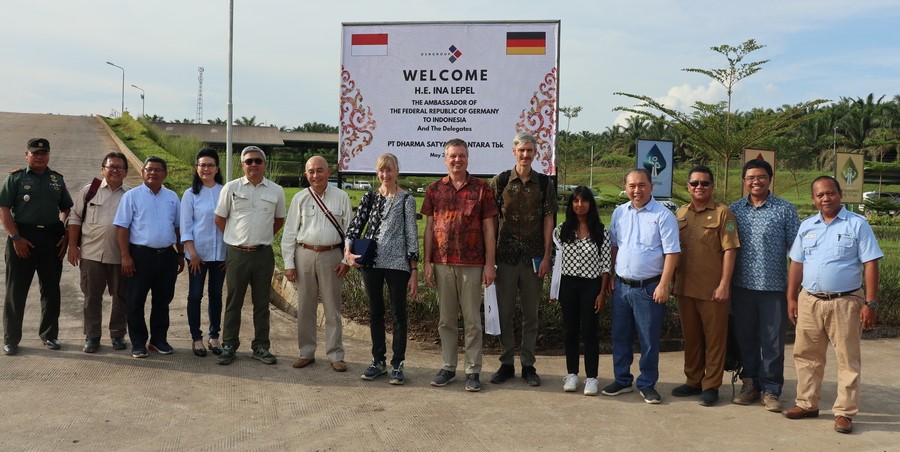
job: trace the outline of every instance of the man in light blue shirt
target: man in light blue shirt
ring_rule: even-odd
[[[826,359],[827,343],[834,344],[838,370],[837,396],[832,409],[835,418],[834,429],[840,433],[850,433],[852,429],[852,417],[859,411],[860,351],[861,329],[872,329],[875,325],[879,279],[878,260],[884,256],[870,226],[864,218],[845,209],[841,204],[842,191],[838,182],[830,176],[821,176],[812,183],[812,201],[820,213],[803,221],[791,249],[787,296],[788,317],[796,326],[794,358],[798,379],[796,405],[782,414],[790,420],[818,416],[821,387]]]
[[[796,208],[790,203],[771,194],[769,190],[773,176],[772,166],[763,160],[755,159],[744,164],[742,176],[748,196],[732,203],[730,208],[736,219],[741,246],[736,259],[732,283],[731,311],[734,317],[734,334],[738,342],[743,369],[740,373],[743,383],[740,393],[731,400],[734,404],[747,405],[760,400],[768,411],[779,412],[783,409],[780,398],[784,381],[784,349],[787,320],[785,291],[787,287],[786,254],[800,225]]]
[[[658,404],[662,399],[654,387],[658,379],[659,345],[662,324],[680,251],[678,224],[674,214],[652,198],[653,186],[650,173],[643,169],[634,169],[625,176],[625,190],[631,201],[616,208],[610,222],[611,263],[616,273],[612,297],[612,344],[615,381],[602,389],[602,394],[610,396],[631,392],[633,377],[630,371],[633,360],[633,338],[636,331],[641,348],[640,371],[636,384],[646,403]]]
[[[122,273],[127,279],[126,314],[129,334],[132,344],[132,355],[136,358],[146,358],[149,338],[149,348],[164,355],[173,353],[173,349],[166,340],[169,326],[169,305],[174,296],[177,275],[184,269],[185,262],[179,233],[180,203],[177,194],[163,186],[167,173],[166,161],[159,157],[152,156],[147,158],[141,172],[144,184],[127,192],[122,196],[113,224],[117,226],[117,236],[120,249]],[[152,290],[149,336],[144,311],[147,296]]]

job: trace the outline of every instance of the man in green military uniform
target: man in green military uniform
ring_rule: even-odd
[[[58,338],[60,306],[60,281],[62,269],[62,261],[67,249],[67,239],[64,225],[73,203],[62,176],[48,167],[50,147],[48,140],[41,138],[34,138],[28,141],[25,156],[27,167],[12,171],[0,189],[0,220],[8,235],[5,257],[6,269],[6,290],[3,321],[4,327],[4,354],[16,355],[21,338],[26,299],[34,274],[38,274],[41,296],[41,320],[38,332],[44,344],[51,350],[57,350],[61,348]]]

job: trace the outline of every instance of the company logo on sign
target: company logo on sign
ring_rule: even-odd
[[[451,63],[455,63],[462,55],[461,49],[460,51],[455,45],[451,45],[448,49],[448,51],[420,52],[420,56],[447,56]]]

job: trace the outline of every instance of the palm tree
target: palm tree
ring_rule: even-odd
[[[256,126],[258,125],[256,121],[256,115],[255,115],[251,117],[241,116],[241,118],[234,121],[235,125],[246,126]]]

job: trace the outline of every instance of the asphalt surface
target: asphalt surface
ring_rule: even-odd
[[[681,352],[663,353],[660,360],[662,404],[647,405],[636,392],[615,397],[592,397],[560,391],[566,367],[562,356],[539,356],[536,366],[544,384],[532,389],[519,378],[497,386],[486,382],[497,366],[497,355],[485,355],[481,393],[465,393],[462,379],[443,388],[430,387],[429,381],[442,362],[437,345],[411,342],[406,360],[407,385],[391,387],[384,378],[368,383],[358,378],[371,359],[367,327],[347,323],[344,340],[349,368],[347,373],[332,372],[320,348],[316,363],[302,370],[289,366],[297,352],[295,319],[273,307],[271,338],[279,363],[268,367],[250,358],[248,346],[239,351],[239,359],[230,366],[217,366],[213,357],[197,358],[191,352],[185,312],[187,280],[182,274],[171,306],[169,342],[177,349],[173,355],[135,359],[126,351],[113,351],[106,336],[97,354],[82,353],[82,298],[78,283],[78,270],[66,263],[62,283],[63,303],[60,324],[61,351],[48,351],[38,339],[39,297],[36,281],[29,296],[20,354],[0,358],[0,450],[508,450],[518,449],[551,450],[900,450],[900,339],[872,339],[863,343],[862,412],[855,418],[853,435],[834,433],[830,405],[834,402],[836,370],[832,362],[826,369],[820,418],[790,421],[757,405],[746,407],[728,403],[732,390],[727,381],[721,390],[722,399],[716,407],[700,407],[694,399],[676,399],[668,393],[683,381]],[[100,158],[116,146],[95,118],[0,113],[0,155],[5,168],[22,164],[27,138],[45,136],[52,142],[51,167],[62,172],[73,190],[96,175]],[[788,346],[783,401],[791,407],[796,381]],[[600,386],[611,382],[611,356],[601,356]],[[248,306],[244,311],[243,344],[249,344],[252,323]]]

